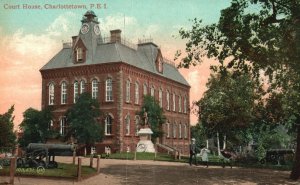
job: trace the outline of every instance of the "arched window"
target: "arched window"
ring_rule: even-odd
[[[63,137],[66,133],[66,117],[62,117],[60,121],[60,133]]]
[[[187,135],[187,126],[188,125],[184,124],[184,138],[185,138],[189,137]]]
[[[170,110],[170,95],[169,91],[167,91],[166,96],[167,106],[167,110]]]
[[[139,116],[135,116],[135,136],[138,136],[139,126],[140,121],[140,117]]]
[[[84,93],[85,91],[85,81],[83,80],[81,80],[80,85],[80,94]]]
[[[176,138],[177,128],[176,122],[174,125],[173,123],[173,138]]]
[[[162,89],[159,89],[159,104],[161,108],[163,104],[162,95]]]
[[[139,104],[139,85],[137,81],[135,84],[135,104]]]
[[[73,101],[75,104],[78,98],[79,94],[78,89],[79,91],[78,83],[76,80],[74,83],[74,100]]]
[[[48,130],[51,130],[53,126],[53,120],[50,120],[49,124],[48,122]]]
[[[67,100],[67,86],[66,82],[62,82],[61,87],[61,104],[66,104]]]
[[[181,112],[182,112],[182,100],[180,94],[178,97],[178,111]]]
[[[125,121],[125,135],[130,135],[130,117],[131,116],[127,115]]]
[[[106,81],[106,101],[113,101],[113,96],[112,83],[112,79],[110,78],[109,77]]]
[[[174,92],[173,95],[173,111],[176,111],[176,96]]]
[[[185,95],[184,100],[184,113],[187,113],[187,97]]]
[[[166,134],[167,132],[167,138],[171,137],[170,136],[170,123],[168,121],[166,124],[166,130],[167,128]]]
[[[143,87],[143,94],[146,95],[147,95],[147,84],[144,84]]]
[[[182,138],[182,126],[180,122],[178,129],[179,133],[178,131],[179,135],[179,138]]]
[[[112,117],[109,115],[107,115],[105,119],[105,135],[111,135],[112,133]]]
[[[126,82],[126,102],[130,102],[130,82],[128,79]]]
[[[54,85],[55,84],[51,83],[49,85],[49,105],[54,105]]]
[[[150,90],[150,94],[153,98],[155,94],[155,90],[153,86],[151,86]]]
[[[93,99],[97,99],[98,97],[98,82],[95,78],[92,82],[92,97]]]

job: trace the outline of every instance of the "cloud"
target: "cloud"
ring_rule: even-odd
[[[69,31],[72,30],[72,24],[70,24],[70,19],[75,19],[77,15],[72,12],[67,12],[57,17],[49,26],[46,30],[47,34],[50,36],[60,36],[64,33]]]

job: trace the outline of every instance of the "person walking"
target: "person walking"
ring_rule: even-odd
[[[189,163],[191,167],[193,158],[194,157],[195,166],[196,164],[197,166],[196,151],[196,144],[195,140],[196,142],[195,138],[192,138],[190,146],[190,154]]]
[[[209,151],[205,146],[203,149],[202,147],[200,154],[201,158],[204,163],[204,166],[205,164],[207,169],[208,167],[208,155]]]

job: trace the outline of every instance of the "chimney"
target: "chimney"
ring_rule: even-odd
[[[110,41],[113,42],[121,42],[121,30],[119,29],[115,30],[112,30],[110,31],[111,35],[111,37]]]

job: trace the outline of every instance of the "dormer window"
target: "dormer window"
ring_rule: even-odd
[[[77,57],[76,55],[77,62],[79,62],[83,60],[83,49],[82,48],[78,48],[76,49]]]
[[[161,74],[163,71],[163,62],[161,57],[158,61],[158,70]]]

